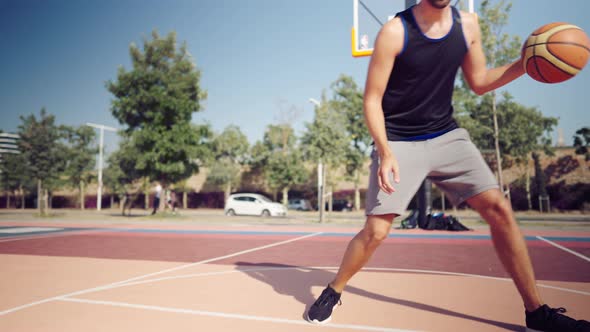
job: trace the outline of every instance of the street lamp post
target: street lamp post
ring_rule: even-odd
[[[99,124],[86,123],[86,125],[100,130],[99,152],[98,175],[97,201],[97,211],[101,211],[102,199],[102,174],[103,154],[103,150],[104,130],[115,132],[117,131],[117,129]]]
[[[318,170],[317,168],[318,176],[318,208],[320,223],[324,223],[324,211],[325,207],[324,198],[324,192],[325,174],[323,164],[321,158],[318,162]],[[317,100],[313,98],[309,98],[309,101],[317,107],[321,107],[321,103]]]

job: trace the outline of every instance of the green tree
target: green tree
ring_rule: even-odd
[[[461,126],[469,130],[472,140],[480,149],[489,151],[495,149],[496,144],[503,153],[512,159],[502,158],[502,166],[497,166],[497,159],[493,160],[498,170],[509,166],[508,161],[514,161],[525,170],[525,186],[530,207],[530,200],[530,170],[528,166],[532,153],[541,150],[550,155],[552,151],[550,134],[557,123],[557,118],[545,117],[536,107],[527,107],[516,102],[508,92],[503,92],[496,102],[496,119],[499,129],[498,141],[494,136],[494,120],[489,117],[489,110],[494,102],[494,98],[489,94],[479,99],[477,104],[470,106],[470,109],[456,118]]]
[[[501,124],[501,132],[500,146],[503,151],[515,159],[516,163],[525,168],[525,177],[526,181],[525,185],[529,209],[532,209],[530,180],[531,176],[530,173],[529,162],[536,152],[542,151],[547,155],[553,155],[553,150],[550,135],[559,120],[553,117],[546,117],[534,107],[526,107],[515,102],[513,98],[507,92],[504,93],[502,102],[498,104],[499,123]],[[541,175],[536,171],[537,187],[540,194],[546,193],[545,182],[540,180]]]
[[[6,207],[9,208],[10,204],[10,197],[13,193],[16,197],[19,192],[21,200],[20,205],[24,210],[24,196],[25,190],[29,190],[32,186],[28,173],[26,160],[23,153],[7,153],[2,156],[0,164],[0,185],[6,192],[7,196]]]
[[[249,148],[249,144],[247,138],[236,125],[230,125],[224,129],[222,133],[213,138],[212,145],[213,160],[210,166],[210,172],[207,177],[209,181],[224,188],[224,196],[226,200],[233,189],[239,185],[242,168],[247,162]]]
[[[332,168],[337,169],[345,157],[347,148],[350,142],[346,134],[346,117],[336,109],[333,104],[327,101],[325,95],[322,95],[322,99],[320,105],[316,107],[314,119],[312,123],[306,123],[306,130],[301,139],[303,154],[306,160],[323,164],[324,175],[320,175],[324,182],[330,183],[334,175],[327,171]],[[323,222],[324,198],[323,192],[320,192],[318,205],[320,212],[320,222]],[[326,174],[330,175],[330,179],[326,179]],[[322,189],[326,186],[322,184]]]
[[[118,197],[119,202],[121,203],[125,195],[125,189],[124,185],[120,182],[119,178],[123,176],[123,173],[116,160],[115,161],[114,153],[111,153],[106,162],[107,166],[103,170],[103,181],[104,187],[108,189],[108,190],[111,195],[111,203],[114,196]],[[113,207],[113,204],[110,205]]]
[[[260,168],[265,177],[267,186],[272,190],[276,200],[276,194],[277,190],[282,190],[283,205],[288,205],[288,192],[293,186],[304,182],[307,174],[300,151],[296,146],[296,137],[293,129],[288,122],[276,125],[269,125],[264,135],[263,141],[253,147],[251,154],[253,161],[250,165]]]
[[[481,3],[480,10],[481,18],[480,23],[482,35],[482,44],[487,61],[488,67],[492,68],[504,65],[510,63],[519,56],[522,44],[521,40],[518,36],[511,37],[501,31],[508,22],[509,13],[512,6],[511,2],[506,3],[506,0],[501,0],[494,6],[491,5],[489,0],[485,0]],[[492,104],[491,108],[494,126],[494,145],[496,152],[496,162],[498,169],[498,175],[501,188],[504,189],[501,152],[499,144],[500,136],[499,127],[497,119],[496,91],[491,91]]]
[[[288,191],[295,185],[303,183],[307,177],[307,173],[303,163],[303,159],[301,154],[298,150],[294,150],[283,153],[273,153],[269,158],[265,173],[271,188],[282,189],[283,195],[283,205],[288,205]]]
[[[584,127],[577,130],[573,138],[574,139],[573,144],[575,148],[575,153],[579,155],[584,155],[586,161],[590,161],[590,152],[589,148],[590,144],[590,127]]]
[[[182,208],[186,210],[188,203],[188,193],[190,190],[190,188],[188,184],[188,179],[180,181],[174,184],[174,190],[178,193],[182,193]]]
[[[127,127],[123,133],[137,152],[135,166],[138,173],[152,181],[159,181],[165,189],[170,184],[184,180],[199,171],[199,155],[204,145],[200,131],[196,130],[191,124],[192,115],[202,109],[201,103],[206,97],[206,92],[200,88],[201,71],[196,67],[187,49],[186,42],[177,48],[176,35],[173,31],[165,37],[160,37],[157,32],[153,32],[151,40],[143,39],[143,50],[132,44],[130,50],[132,69],[127,72],[123,67],[119,68],[116,82],[108,81],[107,88],[114,96],[111,110],[113,115],[119,122]]]
[[[508,24],[509,15],[512,5],[510,1],[500,0],[494,4],[489,0],[482,1],[478,11],[481,31],[482,44],[488,67],[493,68],[507,64],[513,61],[519,57],[522,44],[521,38],[517,36],[511,36],[503,32],[503,28]],[[500,140],[501,140],[501,126],[498,121],[497,99],[496,91],[492,91],[484,98],[488,98],[490,102],[490,107],[486,110],[489,115],[491,112],[491,127],[479,129],[475,121],[477,117],[469,116],[469,111],[466,107],[473,107],[474,103],[477,99],[470,90],[465,81],[461,79],[455,92],[455,105],[458,109],[456,116],[459,123],[470,131],[471,136],[484,135],[489,135],[491,129],[493,145],[496,156],[496,163],[498,179],[502,188],[504,188]]]
[[[139,152],[130,141],[129,138],[123,137],[119,145],[119,149],[110,154],[107,161],[107,166],[104,171],[103,178],[104,184],[113,194],[117,194],[121,203],[122,213],[125,214],[125,207],[126,203],[138,194],[140,190],[146,191],[145,185],[140,187],[139,183],[143,184],[142,175],[136,168],[136,164]]]
[[[93,178],[92,172],[95,166],[95,157],[98,149],[91,146],[95,139],[95,131],[91,128],[86,126],[82,126],[77,128],[66,127],[66,132],[69,143],[69,147],[67,151],[68,157],[65,172],[68,178],[69,185],[75,188],[78,188],[80,209],[84,210],[85,202],[85,186],[90,183]]]
[[[37,204],[40,215],[45,216],[48,208],[48,188],[54,187],[63,171],[65,170],[67,157],[66,153],[67,149],[63,142],[64,134],[60,127],[55,124],[55,116],[46,113],[45,108],[42,108],[38,120],[34,113],[26,117],[21,116],[22,123],[19,127],[19,134],[21,138],[19,141],[19,148],[26,162],[26,167],[30,175],[37,184]]]
[[[358,86],[351,76],[342,75],[332,84],[333,96],[333,104],[335,108],[345,116],[346,131],[349,137],[348,138],[351,143],[347,146],[345,154],[345,168],[347,177],[353,181],[355,188],[354,206],[356,211],[360,209],[360,182],[366,162],[368,159],[368,152],[370,149],[372,140],[365,122],[363,107],[363,92]]]
[[[244,173],[242,173],[242,188],[252,188],[254,191],[260,188],[265,188],[265,190],[270,190],[268,187],[268,182],[265,173],[265,168],[267,165],[268,159],[270,156],[270,152],[267,146],[264,144],[262,140],[259,140],[251,147],[247,164],[247,167]],[[276,199],[276,193],[273,193],[273,199]]]
[[[464,128],[468,131],[473,142],[481,149],[494,149],[494,135],[493,120],[490,116],[489,111],[489,107],[491,107],[491,95],[487,95],[481,98],[472,92],[463,76],[460,76],[457,85],[455,86],[453,98],[454,116],[460,127]],[[489,103],[483,103],[486,99],[490,101]]]

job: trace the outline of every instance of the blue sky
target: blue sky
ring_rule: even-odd
[[[252,143],[262,138],[265,126],[278,121],[281,108],[295,107],[301,111],[293,124],[300,132],[313,117],[313,105],[307,100],[319,98],[341,74],[351,75],[359,85],[364,86],[368,59],[350,57],[350,31],[352,24],[352,0],[190,0],[119,0],[0,0],[0,130],[16,132],[20,115],[37,114],[43,106],[62,124],[79,125],[89,122],[121,127],[109,111],[111,96],[105,88],[105,81],[116,79],[118,65],[130,69],[129,44],[138,44],[155,29],[164,35],[173,30],[177,32],[178,41],[186,41],[198,68],[202,70],[202,86],[208,93],[204,111],[195,114],[193,120],[197,123],[209,122],[217,133],[230,124],[238,125]],[[537,107],[546,115],[558,117],[567,144],[571,144],[574,131],[590,124],[589,108],[585,96],[590,90],[590,68],[570,80],[556,85],[541,84],[525,76],[506,87],[521,104]],[[506,32],[524,38],[537,27],[550,22],[565,21],[590,31],[590,0],[568,0],[566,5],[556,7],[554,0],[514,1]],[[114,134],[106,134],[107,150],[113,150],[115,143]]]

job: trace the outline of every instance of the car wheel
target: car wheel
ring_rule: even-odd
[[[269,217],[270,215],[270,211],[268,210],[263,210],[261,216],[264,217]]]
[[[234,210],[233,209],[229,209],[226,213],[227,216],[234,216],[236,215]]]

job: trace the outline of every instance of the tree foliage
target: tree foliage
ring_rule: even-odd
[[[64,143],[64,132],[62,127],[55,125],[55,117],[47,113],[45,108],[41,109],[39,119],[33,114],[26,117],[21,116],[22,123],[19,126],[19,149],[22,153],[26,163],[25,166],[30,176],[37,182],[38,192],[38,207],[41,215],[45,215],[48,207],[47,195],[44,193],[48,189],[55,188],[62,174],[66,167],[67,155],[67,148]]]
[[[303,183],[307,177],[307,171],[303,162],[303,157],[296,144],[297,140],[293,129],[290,124],[285,123],[276,125],[268,125],[262,141],[255,144],[251,150],[251,159],[250,166],[264,175],[266,186],[270,188],[275,194],[279,190],[283,190],[283,203],[287,205],[288,197],[288,191],[295,185]]]
[[[575,148],[575,153],[580,155],[584,155],[586,161],[590,161],[590,152],[589,148],[590,144],[590,127],[583,127],[576,131],[574,136],[574,140],[573,144]]]
[[[233,189],[239,185],[242,166],[246,164],[248,159],[249,145],[247,138],[238,127],[234,125],[230,125],[224,129],[222,133],[214,137],[212,141],[212,153],[213,159],[210,165],[210,171],[206,179],[216,185],[224,187],[225,197],[226,199]]]
[[[138,158],[138,154],[140,153],[130,141],[129,138],[122,137],[118,150],[115,151],[108,156],[107,166],[104,171],[104,182],[106,187],[120,196],[124,195],[132,191],[134,184],[143,177],[136,167],[136,159]]]
[[[360,177],[364,170],[372,140],[365,121],[363,109],[363,92],[358,86],[352,77],[346,75],[342,75],[332,84],[333,98],[332,103],[337,110],[345,116],[345,127],[349,142],[345,150],[345,175],[355,183],[355,209],[360,209]]]
[[[202,132],[194,128],[190,123],[193,113],[202,110],[201,102],[206,98],[206,92],[200,88],[201,71],[195,66],[185,43],[177,48],[175,32],[161,38],[157,32],[152,32],[152,40],[144,39],[142,51],[132,43],[130,50],[132,69],[128,71],[123,68],[119,68],[116,82],[108,81],[107,88],[114,96],[111,111],[114,117],[127,128],[123,133],[128,139],[128,143],[137,151],[135,167],[140,176],[162,182],[164,186],[186,179],[199,170],[198,159],[204,145]]]
[[[306,130],[301,139],[303,153],[306,159],[312,161],[320,161],[333,166],[339,165],[343,161],[346,149],[349,143],[346,133],[346,120],[343,114],[338,112],[334,105],[326,100],[326,96],[322,96],[321,104],[315,110],[314,120],[310,123],[305,124]]]
[[[551,139],[549,135],[558,122],[557,118],[544,116],[536,107],[528,107],[518,103],[510,93],[504,92],[501,99],[497,104],[498,120],[500,131],[499,141],[501,150],[505,153],[523,162],[531,152],[539,149],[549,154],[551,153]],[[494,149],[493,132],[493,122],[489,115],[489,110],[491,106],[491,96],[486,95],[475,105],[471,107],[469,115],[461,118],[460,123],[470,131],[470,135],[475,144],[481,149]]]
[[[82,126],[77,128],[67,127],[64,128],[68,143],[66,168],[65,173],[68,179],[69,185],[74,188],[78,188],[80,197],[79,202],[81,208],[84,209],[84,186],[89,183],[94,177],[93,172],[95,165],[95,160],[98,149],[92,146],[96,137],[94,130],[87,126]]]
[[[11,193],[15,193],[20,192],[21,196],[27,191],[32,191],[35,185],[31,180],[28,173],[26,160],[24,154],[20,153],[16,154],[10,153],[6,153],[2,155],[2,160],[0,163],[0,187],[6,192],[9,198]],[[21,201],[21,207],[24,208],[24,203]],[[24,200],[24,197],[20,198]]]
[[[504,27],[508,24],[509,15],[512,7],[511,1],[502,0],[496,1],[494,5],[491,0],[483,0],[478,11],[478,15],[481,32],[482,44],[483,50],[486,57],[488,67],[493,68],[510,63],[519,57],[522,45],[522,39],[518,36],[511,36],[503,32]]]

